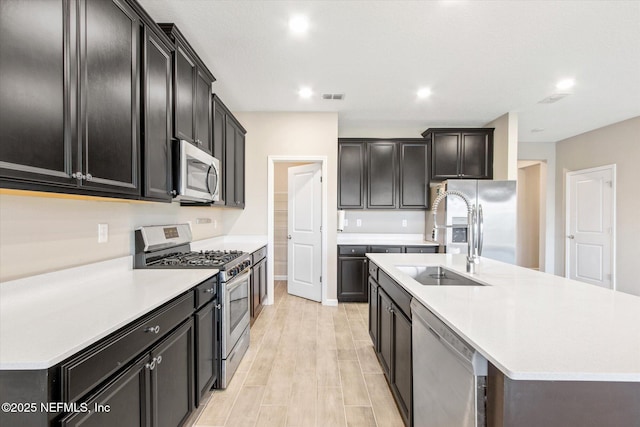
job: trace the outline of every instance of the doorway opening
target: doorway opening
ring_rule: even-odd
[[[523,160],[518,162],[517,231],[516,265],[541,271],[546,271],[545,265],[546,253],[546,210],[547,166],[546,162],[537,160]]]
[[[268,250],[270,255],[267,260],[267,271],[268,293],[267,304],[273,304],[274,280],[287,280],[289,266],[287,221],[289,208],[288,168],[317,164],[320,168],[321,177],[327,175],[327,156],[284,156],[270,155],[268,159],[268,189],[267,193],[268,217]],[[320,185],[319,203],[321,204],[321,250],[313,257],[318,257],[317,261],[320,266],[321,278],[327,278],[327,260],[326,253],[328,235],[327,230],[327,180],[323,179]],[[320,284],[321,290],[321,303],[327,305],[326,280],[322,280]]]

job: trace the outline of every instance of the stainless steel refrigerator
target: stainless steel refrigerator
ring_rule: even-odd
[[[483,237],[479,248],[480,256],[494,259],[512,264],[516,263],[516,224],[517,204],[516,181],[468,180],[448,180],[431,189],[432,200],[441,192],[454,190],[463,193],[477,209],[481,204],[483,213]],[[451,227],[438,230],[437,241],[446,248],[446,253],[467,253],[467,210],[465,202],[458,196],[448,196],[438,207],[437,221],[439,225],[447,224]],[[433,218],[432,211],[426,211],[425,220],[425,239],[432,240]]]

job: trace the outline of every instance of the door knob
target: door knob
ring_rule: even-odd
[[[572,239],[576,238],[575,237],[574,235],[568,235],[567,238]]]
[[[291,237],[293,236],[289,235],[286,237],[290,240],[293,238]]]

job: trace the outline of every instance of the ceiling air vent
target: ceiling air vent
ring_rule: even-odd
[[[554,103],[560,100],[569,95],[571,95],[568,93],[555,93],[544,99],[538,102],[538,103],[545,104],[549,104]]]
[[[343,100],[345,96],[345,94],[323,94],[322,97],[322,99],[327,100]]]

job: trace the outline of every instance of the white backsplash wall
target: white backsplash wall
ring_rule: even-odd
[[[181,207],[176,203],[139,202],[108,199],[89,199],[52,197],[43,192],[42,196],[29,196],[0,194],[0,282],[133,254],[134,246],[134,228],[144,225],[158,225],[191,222],[194,240],[224,235],[223,209],[208,207]],[[98,223],[108,224],[108,242],[98,243]],[[211,219],[210,223],[197,223],[199,219]]]
[[[345,210],[345,225],[343,233],[382,233],[405,234],[424,234],[425,211],[417,211],[409,210],[405,211],[393,210]],[[403,221],[406,221],[406,226],[403,226]],[[358,220],[362,224],[358,227]]]

